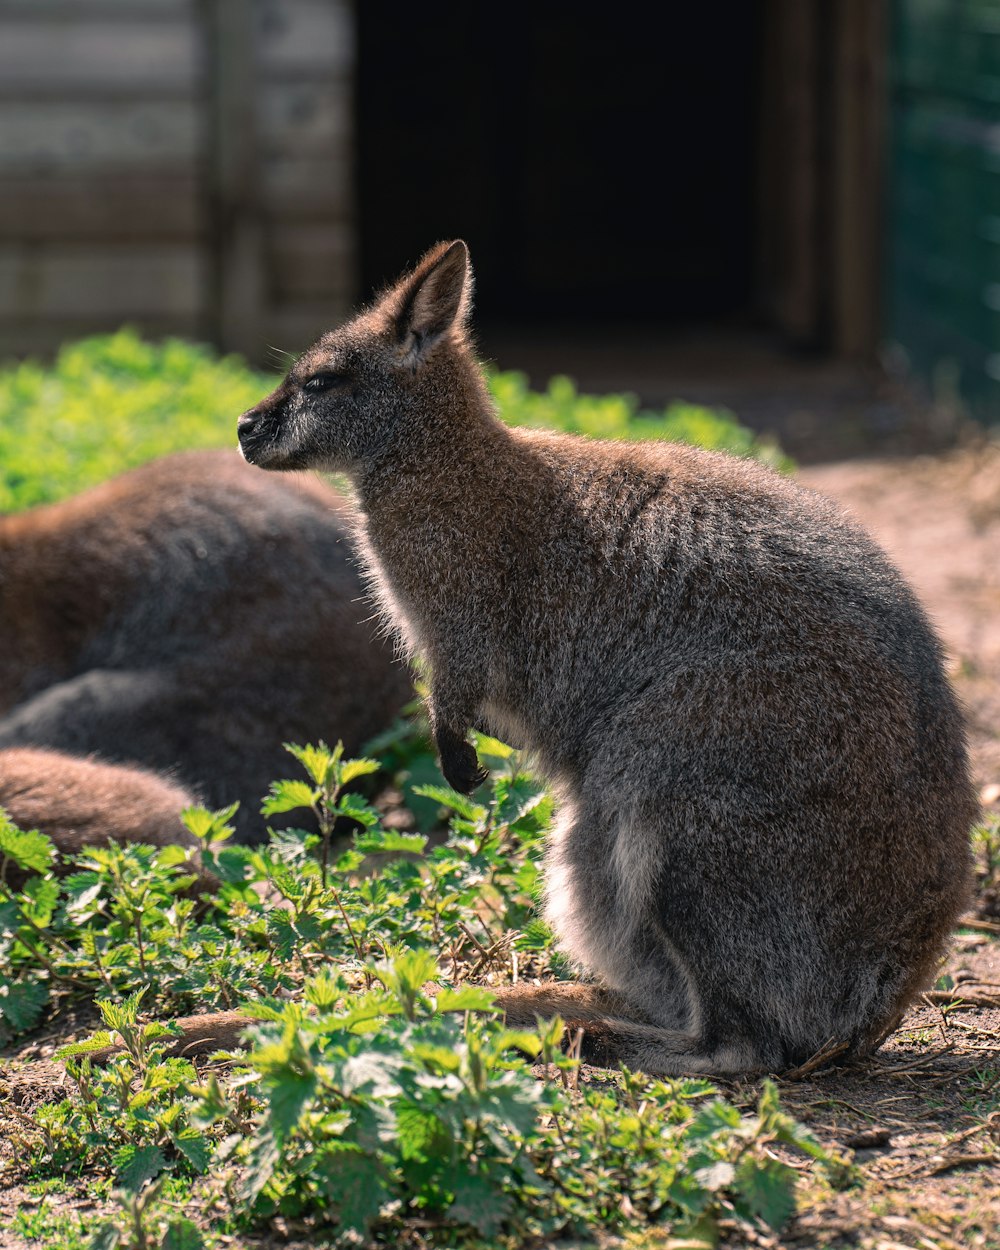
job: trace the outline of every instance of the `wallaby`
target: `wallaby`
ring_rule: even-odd
[[[273,394],[239,420],[244,457],[265,469],[321,468],[349,474],[359,503],[362,548],[373,592],[407,647],[431,665],[430,713],[445,778],[457,789],[471,791],[483,778],[467,728],[481,725],[530,749],[560,801],[547,862],[547,915],[564,949],[596,983],[516,988],[498,996],[513,1024],[557,1013],[585,1030],[588,1056],[657,1073],[740,1074],[787,1068],[826,1050],[861,1055],[876,1047],[932,972],[969,887],[968,831],[975,812],[960,713],[943,673],[938,643],[914,598],[879,549],[831,504],[756,463],[676,445],[606,443],[504,426],[495,415],[467,334],[471,284],[466,246],[442,243],[364,313],[306,350]],[[236,1016],[184,1020],[180,1050],[231,1043],[243,1022]]]
[[[73,499],[0,519],[0,747],[31,745],[141,765],[173,776],[201,801],[217,808],[238,799],[237,834],[246,841],[265,834],[258,808],[271,780],[287,774],[292,763],[281,743],[343,739],[349,753],[385,727],[413,694],[409,677],[370,622],[349,539],[349,508],[343,498],[311,476],[268,479],[245,465],[235,451],[186,452],[145,465]]]
[[[878,547],[830,503],[757,463],[678,445],[609,443],[505,426],[496,416],[466,331],[472,290],[467,248],[459,241],[440,245],[366,311],[304,352],[274,393],[239,419],[239,439],[246,460],[265,469],[332,469],[349,475],[359,504],[363,556],[375,597],[409,649],[430,663],[430,716],[445,778],[467,792],[483,778],[466,730],[479,725],[530,749],[561,805],[548,847],[546,914],[566,953],[597,980],[595,985],[526,987],[500,996],[514,1024],[559,1012],[588,1031],[592,1053],[652,1072],[748,1073],[797,1066],[830,1045],[859,1056],[877,1046],[933,971],[969,888],[968,832],[976,812],[960,712],[943,671],[939,644],[913,595]]]
[[[53,867],[58,874],[72,870],[63,856],[72,856],[92,846],[130,842],[189,847],[191,854],[191,871],[196,874],[195,892],[216,890],[218,880],[200,867],[197,854],[198,841],[181,823],[180,812],[196,803],[193,796],[177,784],[144,770],[71,757],[52,751],[29,748],[14,748],[0,751],[0,806],[20,829],[41,831],[53,841],[60,856]],[[21,888],[28,874],[9,862],[2,877],[13,889]]]

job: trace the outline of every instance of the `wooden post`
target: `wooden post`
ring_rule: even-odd
[[[874,355],[879,343],[881,295],[881,250],[885,133],[885,64],[887,41],[886,0],[841,0],[836,9],[833,139],[832,340],[837,351],[849,355]]]
[[[759,257],[768,310],[791,341],[804,346],[814,345],[822,334],[822,290],[819,240],[821,205],[820,99],[821,88],[819,0],[767,0],[765,11],[762,112]]]
[[[213,232],[214,288],[213,336],[224,350],[238,351],[254,362],[259,362],[265,349],[263,234],[257,161],[258,131],[255,84],[254,0],[205,0],[209,34],[209,179]]]

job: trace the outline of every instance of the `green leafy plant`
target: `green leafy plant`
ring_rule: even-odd
[[[209,348],[171,338],[153,345],[128,328],[66,345],[50,365],[31,360],[0,367],[0,514],[64,498],[139,464],[180,449],[234,446],[236,415],[255,404],[274,384],[275,376],[249,369],[237,356],[217,357]],[[642,412],[632,395],[581,396],[568,378],[554,378],[544,392],[531,391],[523,375],[514,372],[492,374],[489,382],[503,418],[513,424],[539,425],[604,438],[659,438],[674,439],[788,465],[774,446],[755,437],[729,413],[677,402],[661,413]]]
[[[628,1073],[582,1076],[558,1021],[513,1034],[497,1016],[489,987],[520,975],[549,976],[555,958],[547,930],[532,910],[539,888],[538,856],[553,804],[510,747],[480,734],[476,747],[493,775],[471,798],[434,783],[414,787],[433,812],[434,837],[385,828],[375,807],[346,787],[376,767],[323,744],[288,748],[304,775],[275,782],[264,806],[269,815],[311,811],[322,832],[282,829],[260,848],[229,844],[231,812],[187,811],[185,824],[200,840],[202,861],[223,883],[212,899],[191,900],[187,854],[117,846],[80,855],[74,875],[57,880],[47,839],[0,822],[0,855],[31,873],[21,890],[0,886],[0,920],[7,952],[0,1004],[22,995],[7,1024],[22,1028],[40,1015],[49,991],[96,996],[105,1028],[64,1052],[72,1096],[21,1118],[32,1125],[32,1165],[37,1176],[83,1166],[112,1174],[121,1209],[98,1227],[94,1246],[196,1247],[201,1236],[183,1205],[162,1202],[165,1177],[209,1193],[227,1228],[254,1229],[280,1215],[335,1238],[391,1245],[418,1228],[426,1246],[638,1230],[656,1223],[709,1244],[723,1222],[779,1228],[794,1208],[796,1172],[774,1150],[803,1153],[840,1184],[846,1170],[780,1109],[774,1087],[764,1086],[755,1114],[744,1114],[703,1081],[658,1081]],[[247,1020],[250,1053],[221,1070],[167,1054],[171,1013],[240,1003]],[[388,751],[398,765],[426,747],[397,737]],[[89,1058],[111,1043],[121,1052],[98,1066]]]
[[[126,328],[113,335],[95,336],[64,346],[51,366],[30,360],[0,369],[0,513],[62,498],[168,452],[189,448],[234,445],[234,417],[256,402],[271,387],[268,376],[252,372],[236,357],[217,358],[208,348],[172,339],[153,345]]]
[[[793,464],[772,441],[757,436],[739,423],[733,412],[677,401],[659,413],[642,409],[632,394],[585,395],[578,392],[572,380],[564,376],[553,377],[544,391],[532,391],[524,374],[513,371],[491,374],[490,386],[504,420],[512,424],[548,428],[604,439],[659,440],[674,441],[759,459],[785,471]]]

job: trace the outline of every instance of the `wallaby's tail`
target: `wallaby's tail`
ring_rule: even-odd
[[[537,1020],[561,1016],[571,1034],[582,1031],[581,1058],[597,1066],[614,1067],[621,1065],[654,1075],[715,1074],[751,1074],[767,1071],[769,1066],[749,1044],[728,1043],[712,1049],[693,1033],[663,1028],[647,1021],[618,995],[595,986],[568,983],[495,989],[496,1003],[504,1010],[509,1027],[533,1029]],[[175,1019],[180,1035],[165,1042],[167,1054],[188,1056],[239,1048],[241,1032],[253,1022],[249,1017],[236,1012],[218,1012]],[[90,1054],[91,1062],[104,1063],[124,1049],[118,1044]]]
[[[712,1049],[697,1034],[658,1026],[647,1019],[619,995],[597,986],[567,983],[532,986],[524,985],[496,991],[496,1003],[505,1010],[507,1024],[514,1028],[534,1028],[537,1019],[562,1018],[571,1034],[582,1032],[580,1058],[599,1067],[624,1066],[653,1075],[677,1076],[686,1074],[747,1075],[768,1071],[769,1065],[749,1042],[728,1042]]]
[[[232,1050],[241,1048],[240,1036],[254,1021],[249,1017],[234,1011],[199,1014],[175,1019],[171,1023],[180,1029],[180,1035],[160,1043],[168,1055],[188,1057],[207,1054],[220,1050]],[[123,1045],[118,1043],[90,1053],[86,1056],[92,1063],[103,1064],[125,1051]]]

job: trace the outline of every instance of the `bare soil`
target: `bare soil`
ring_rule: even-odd
[[[780,1236],[733,1231],[728,1245],[777,1248],[856,1247],[860,1250],[953,1250],[967,1247],[1000,1250],[1000,926],[995,894],[982,890],[970,924],[959,929],[946,969],[952,985],[919,1001],[877,1055],[862,1063],[816,1071],[780,1081],[783,1103],[824,1141],[854,1159],[859,1177],[856,1187],[836,1194],[803,1162],[799,1213]],[[892,461],[860,461],[809,468],[800,475],[805,483],[840,500],[875,534],[919,592],[946,645],[950,671],[968,712],[974,768],[986,805],[1000,807],[1000,444],[981,442],[947,454]],[[33,1244],[5,1234],[17,1209],[34,1210],[42,1202],[84,1215],[91,1228],[104,1206],[88,1192],[88,1177],[70,1194],[43,1199],[26,1191],[23,1169],[26,1112],[40,1100],[63,1096],[61,1067],[50,1059],[54,1047],[92,1026],[87,1018],[69,1015],[0,1064],[0,1245],[5,1250],[26,1250]],[[725,1093],[749,1108],[757,1100],[755,1084],[726,1085]],[[262,1241],[224,1243],[260,1246],[302,1245],[277,1227]],[[666,1248],[669,1238],[653,1232],[641,1244]]]

